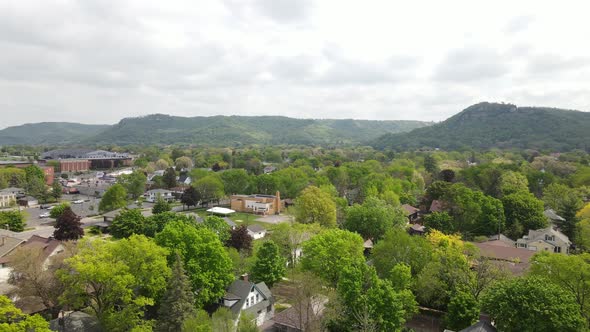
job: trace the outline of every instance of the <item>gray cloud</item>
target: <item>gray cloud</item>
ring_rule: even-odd
[[[276,114],[299,117],[441,120],[480,100],[499,101],[588,109],[590,102],[579,87],[590,84],[589,50],[579,42],[585,31],[568,31],[568,38],[552,39],[566,53],[555,55],[547,32],[538,29],[548,25],[544,18],[522,9],[522,15],[502,18],[498,29],[489,29],[489,22],[469,26],[469,33],[452,10],[430,18],[420,17],[421,25],[407,25],[414,20],[404,14],[422,12],[417,8],[393,11],[384,4],[370,4],[373,12],[388,13],[387,19],[366,17],[337,1],[258,0],[211,2],[188,0],[161,2],[98,0],[46,2],[42,0],[0,1],[0,128],[25,122],[56,121],[76,121],[88,123],[113,123],[124,117],[158,113],[185,115],[246,114]],[[457,49],[448,45],[467,45]],[[547,90],[547,98],[538,95]],[[441,25],[437,19],[447,17]]]
[[[469,82],[486,80],[498,78],[507,74],[511,70],[506,63],[506,59],[496,51],[488,48],[466,48],[454,50],[448,53],[444,60],[438,66],[434,74],[434,78],[439,81],[456,82]]]

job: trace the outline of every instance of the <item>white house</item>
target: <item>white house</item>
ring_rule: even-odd
[[[569,249],[572,243],[566,235],[551,227],[537,230],[529,230],[529,233],[516,241],[516,247],[527,249],[533,251],[549,251],[557,253],[569,254]]]
[[[0,208],[3,208],[12,206],[12,205],[16,204],[16,196],[14,193],[10,192],[1,192],[0,190]]]
[[[256,284],[249,281],[247,275],[243,275],[240,280],[235,280],[228,288],[225,295],[221,300],[222,305],[230,309],[233,314],[235,320],[238,321],[241,313],[247,313],[254,317],[258,327],[268,320],[274,318],[274,299],[270,291],[264,282]]]
[[[146,201],[149,202],[156,202],[158,196],[162,197],[163,199],[167,201],[171,201],[174,199],[173,192],[169,190],[161,189],[155,189],[147,191],[144,195],[143,195]]]
[[[265,237],[266,233],[266,229],[260,226],[255,224],[256,225],[251,225],[247,227],[247,231],[250,236],[255,240],[260,239]]]

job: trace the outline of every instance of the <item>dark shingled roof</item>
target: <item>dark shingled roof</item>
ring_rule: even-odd
[[[443,211],[442,202],[438,200],[433,200],[430,207],[430,212],[441,212]]]
[[[234,315],[238,315],[251,290],[255,287],[261,293],[264,298],[264,300],[244,310],[245,311],[252,311],[255,313],[261,308],[266,307],[273,302],[272,294],[264,282],[254,284],[253,282],[241,280],[236,280],[229,286],[223,299],[232,300],[238,300],[230,309]]]
[[[247,226],[247,229],[252,232],[256,233],[258,232],[262,232],[266,230],[261,226],[256,224],[251,225]]]
[[[496,332],[497,330],[496,328],[489,323],[487,322],[481,321],[477,323],[464,329],[459,331],[460,332]]]
[[[411,215],[415,213],[419,212],[419,209],[407,204],[403,204],[402,207],[407,213],[407,215]]]

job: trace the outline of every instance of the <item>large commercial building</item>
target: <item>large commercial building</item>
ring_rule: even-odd
[[[45,152],[40,159],[47,160],[54,160],[59,162],[59,167],[61,172],[80,172],[97,169],[109,169],[121,167],[131,166],[132,158],[126,153],[111,152],[102,150],[80,149],[63,149]]]
[[[231,209],[240,212],[247,212],[266,215],[277,214],[282,210],[284,202],[281,201],[279,191],[274,195],[233,195],[230,197],[231,201],[230,203]]]

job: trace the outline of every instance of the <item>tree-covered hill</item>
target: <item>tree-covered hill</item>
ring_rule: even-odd
[[[358,144],[369,141],[387,133],[399,133],[430,125],[432,123],[417,121],[399,121],[337,120],[297,119],[279,116],[223,116],[201,117],[183,117],[157,114],[142,117],[126,118],[114,125],[86,125],[74,123],[41,123],[10,127],[0,131],[0,145],[59,145],[82,144],[87,145],[110,144],[124,145],[133,144],[191,144],[217,146],[288,144],[336,145],[351,144]]]
[[[83,139],[94,135],[104,130],[110,126],[106,125],[89,125],[76,123],[60,122],[44,122],[40,123],[36,123],[10,127],[0,130],[0,145],[43,145],[66,144],[73,144]]]
[[[177,143],[210,145],[217,146],[231,146],[249,144],[356,144],[368,141],[386,133],[406,132],[430,124],[425,122],[415,121],[377,121],[355,120],[327,120],[297,119],[278,116],[224,116],[202,117],[182,117],[156,114],[143,117],[122,119],[119,123],[88,139],[86,143],[105,144],[173,144]]]
[[[588,151],[590,147],[590,113],[552,108],[530,107],[520,107],[510,104],[489,103],[485,102],[470,106],[461,112],[442,122],[425,128],[416,129],[408,133],[396,134],[386,134],[372,141],[371,145],[380,149],[404,150],[426,148],[439,148],[447,150],[466,148],[484,149],[489,148],[523,148],[558,151],[567,151],[575,149],[582,149]]]

